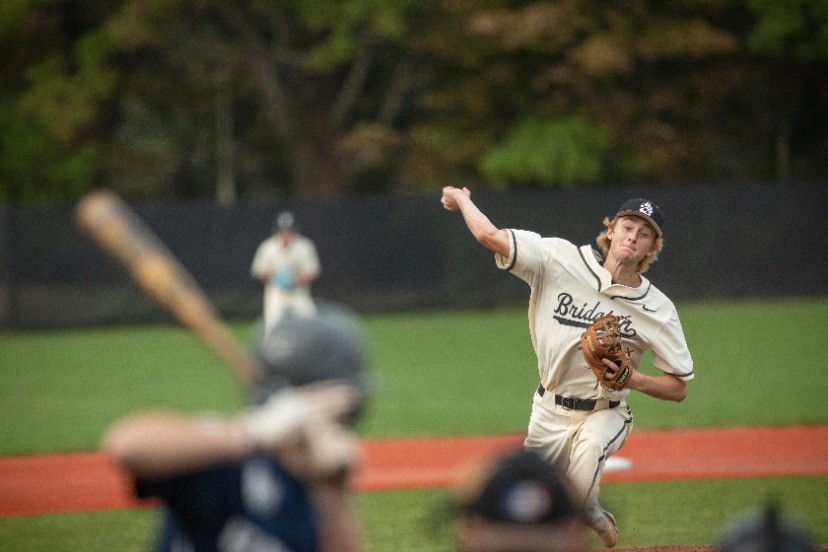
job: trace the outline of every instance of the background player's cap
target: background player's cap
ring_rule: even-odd
[[[634,198],[626,201],[620,208],[615,217],[628,216],[636,216],[645,219],[656,231],[658,237],[662,237],[662,227],[664,223],[663,216],[659,207],[647,199],[641,198]]]
[[[295,219],[293,213],[285,211],[280,213],[277,217],[274,229],[278,231],[285,230],[291,230],[295,229]]]
[[[769,505],[763,510],[748,510],[730,520],[724,527],[720,536],[718,548],[720,552],[813,552],[814,548],[809,542],[806,532],[801,523],[789,516],[782,516],[775,505]]]
[[[465,495],[460,497],[458,506],[465,514],[475,514],[487,520],[500,522],[537,525],[550,524],[577,517],[578,514],[557,471],[533,452],[521,450],[505,456],[488,468],[477,480],[477,484],[466,485],[461,491]]]

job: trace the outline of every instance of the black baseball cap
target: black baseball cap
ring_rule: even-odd
[[[662,229],[664,222],[663,216],[659,207],[649,200],[642,198],[633,198],[624,202],[617,213],[616,218],[623,216],[635,216],[645,219],[655,230],[659,238],[662,237]]]
[[[555,468],[542,460],[535,452],[519,450],[521,451],[509,454],[498,460],[479,492],[470,498],[462,507],[465,512],[476,514],[487,520],[510,523],[544,525],[576,517],[577,511],[570,498],[561,477]]]

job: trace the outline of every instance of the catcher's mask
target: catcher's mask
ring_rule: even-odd
[[[274,325],[266,334],[260,329],[254,338],[253,345],[254,355],[264,368],[264,377],[260,384],[250,390],[250,403],[261,404],[272,394],[287,386],[300,386],[325,380],[338,380],[348,382],[359,388],[363,397],[366,393],[366,377],[364,371],[366,363],[366,346],[363,328],[357,316],[345,308],[326,306],[320,306],[316,315],[311,317],[287,316]]]

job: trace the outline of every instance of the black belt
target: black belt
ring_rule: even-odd
[[[584,399],[555,395],[555,404],[560,405],[568,409],[584,411],[590,411],[594,410],[597,402],[597,400],[591,399]],[[539,396],[543,397],[546,391],[542,384],[539,384],[538,391]],[[609,401],[609,408],[614,408],[620,405],[620,401]]]

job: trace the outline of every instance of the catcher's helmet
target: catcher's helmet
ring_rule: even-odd
[[[344,308],[328,306],[319,306],[317,315],[309,317],[286,316],[266,333],[259,331],[254,339],[254,354],[264,368],[265,374],[262,382],[250,391],[252,404],[261,404],[273,393],[287,386],[300,386],[324,380],[343,380],[357,386],[365,395],[366,387],[364,368],[366,364],[366,344],[362,326],[356,315]]]

